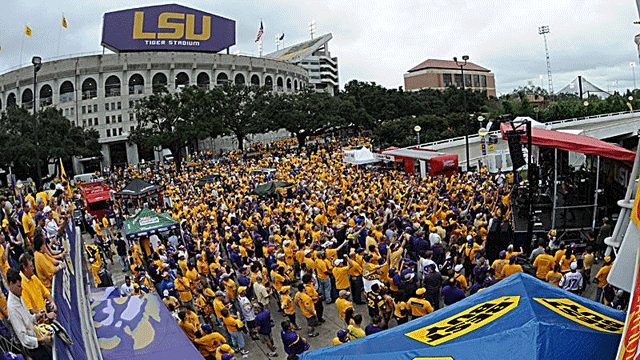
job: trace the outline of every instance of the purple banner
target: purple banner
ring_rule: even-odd
[[[81,276],[82,269],[75,269],[73,265],[75,257],[83,254],[76,254],[76,228],[71,225],[67,227],[66,234],[68,241],[65,246],[69,252],[67,259],[67,268],[57,273],[54,278],[52,290],[54,301],[58,310],[56,314],[59,322],[66,330],[73,341],[73,345],[68,345],[56,336],[55,341],[57,360],[79,360],[88,358],[82,334],[78,300],[78,290],[76,284],[76,276]]]
[[[116,52],[139,51],[183,51],[218,52],[235,45],[235,21],[215,15],[175,4],[145,7],[105,13],[103,26],[102,45]]]

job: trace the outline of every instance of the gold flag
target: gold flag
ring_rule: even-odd
[[[65,17],[63,14],[62,19],[62,27],[67,28],[68,28],[68,25]]]
[[[25,25],[25,35],[26,35],[30,37],[32,36],[32,32],[31,28],[27,25]]]

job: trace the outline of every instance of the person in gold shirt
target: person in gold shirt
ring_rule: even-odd
[[[308,332],[308,337],[315,337],[319,335],[317,332],[314,332],[314,328],[318,325],[318,319],[312,298],[305,293],[305,284],[299,284],[298,287],[299,292],[295,295],[294,299],[294,303],[298,306],[303,314],[307,320]]]
[[[533,264],[533,265],[536,270],[536,277],[545,281],[547,273],[553,269],[555,265],[555,261],[553,257],[546,252],[548,251],[544,251],[543,253],[537,256]]]
[[[34,245],[37,250],[34,254],[34,261],[37,274],[39,274],[39,278],[48,291],[51,291],[53,275],[65,267],[64,263],[54,259],[49,255],[45,253],[45,243],[43,237],[39,234],[34,239]]]
[[[283,286],[280,291],[281,299],[281,308],[289,320],[293,325],[295,330],[300,330],[301,328],[297,325],[296,320],[296,313],[294,303],[290,295],[290,286]]]
[[[197,330],[195,326],[187,319],[186,312],[182,309],[178,314],[178,316],[180,320],[178,323],[180,327],[184,332],[187,337],[188,337],[190,341],[194,341],[196,337],[195,335]]]
[[[174,284],[175,284],[175,288],[178,292],[179,297],[182,305],[186,306],[193,310],[194,310],[193,299],[193,295],[190,287],[190,283],[188,279],[184,277],[179,273],[177,273],[176,278]]]
[[[211,325],[205,324],[201,326],[203,336],[195,339],[194,342],[198,347],[198,349],[205,359],[210,359],[215,357],[216,351],[218,347],[226,343],[226,339],[222,335],[217,332],[214,332]]]
[[[509,262],[510,261],[506,259],[506,251],[502,250],[499,254],[499,259],[494,260],[494,261],[491,267],[494,269],[495,273],[495,277],[497,281],[501,280],[505,277],[503,273],[503,269],[506,264],[507,266]]]
[[[33,258],[27,253],[25,253],[20,256],[19,263],[21,272],[22,284],[22,298],[27,307],[37,313],[41,310],[45,310],[45,312],[49,312],[46,307],[46,301],[49,301],[51,307],[51,311],[55,312],[56,310],[55,304],[50,293],[34,273],[35,269],[33,262]]]
[[[559,283],[562,277],[562,275],[560,272],[560,264],[555,264],[553,269],[547,273],[545,279],[548,283],[557,287],[559,287]]]
[[[339,312],[339,316],[342,320],[346,322],[346,325],[349,325],[350,318],[346,318],[346,313],[348,309],[353,309],[353,305],[348,299],[351,294],[348,290],[340,290],[339,294],[339,298],[335,302],[337,308]]]
[[[332,346],[335,345],[339,345],[345,343],[349,341],[349,330],[347,329],[342,329],[337,332],[337,336],[332,340]]]
[[[611,256],[605,256],[604,259],[605,263],[598,272],[595,277],[594,282],[597,278],[598,284],[598,288],[596,294],[595,301],[599,302],[603,302],[602,296],[604,289],[608,284],[607,278],[612,266],[613,260]]]
[[[523,272],[521,265],[516,264],[516,257],[517,256],[513,255],[509,258],[509,264],[505,265],[503,268],[503,273],[505,279],[507,277],[518,272]]]
[[[409,299],[407,304],[411,310],[412,319],[415,319],[431,313],[434,311],[432,306],[428,301],[424,299],[424,295],[427,289],[423,288],[420,288],[416,290],[416,296]]]

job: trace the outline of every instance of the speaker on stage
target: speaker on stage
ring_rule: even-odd
[[[506,133],[509,149],[514,171],[526,164],[523,154],[522,149],[521,142],[520,144],[521,135],[517,133],[513,132]]]

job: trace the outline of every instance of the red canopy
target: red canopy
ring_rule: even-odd
[[[623,148],[591,137],[538,128],[532,128],[532,144],[535,145],[549,147],[591,155],[596,155],[618,160],[623,161],[633,162],[635,158],[635,152]],[[503,139],[507,139],[505,132],[512,130],[511,124],[502,123],[500,127]],[[524,133],[521,138],[521,143],[527,143],[527,138]]]
[[[95,182],[91,183],[85,184],[80,185],[81,191],[88,203],[92,203],[111,199],[110,198],[110,192],[111,188],[107,185],[101,182]]]

